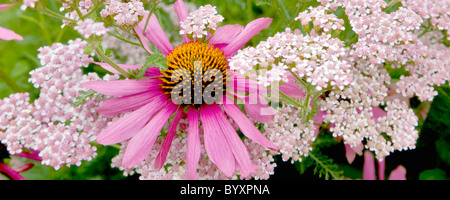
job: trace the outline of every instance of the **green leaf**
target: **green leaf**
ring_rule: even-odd
[[[325,180],[329,180],[330,178],[335,179],[341,179],[343,172],[335,162],[334,164],[334,160],[325,155],[323,155],[318,149],[311,151],[309,156],[314,162],[314,168],[313,170],[314,174],[319,176],[319,178],[324,178]]]
[[[426,170],[424,171],[419,174],[419,180],[446,180],[446,172],[438,168],[434,168],[436,169],[432,169]]]

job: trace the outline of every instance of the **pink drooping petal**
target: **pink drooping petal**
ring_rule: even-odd
[[[123,157],[122,166],[125,168],[131,168],[135,166],[143,160],[148,156],[161,130],[170,117],[175,111],[178,106],[168,101],[168,105],[163,108],[156,114],[153,117],[145,127],[139,131],[136,135],[132,137],[128,144]]]
[[[246,177],[255,172],[255,167],[252,163],[250,156],[244,144],[241,139],[238,135],[233,127],[228,120],[226,116],[222,112],[221,108],[216,104],[211,104],[210,109],[214,114],[219,126],[219,130],[221,130],[227,141],[228,145],[230,145],[231,151],[235,157],[236,163],[239,166],[242,177]]]
[[[15,6],[15,4],[0,4],[0,11],[3,10],[11,8]]]
[[[98,114],[105,116],[115,116],[125,112],[132,111],[137,109],[149,103],[155,99],[160,91],[151,91],[149,92],[139,93],[137,94],[128,96],[120,97],[109,99],[103,102],[97,110]]]
[[[231,99],[227,98],[226,98],[225,102],[226,101],[223,105],[224,109],[227,114],[238,126],[244,135],[249,138],[253,141],[265,147],[275,151],[278,151],[278,147],[276,146],[265,137],[244,114],[239,108]],[[231,103],[228,102],[233,102]]]
[[[25,152],[23,151],[19,153],[13,154],[16,156],[18,156],[26,158],[35,160],[40,162],[42,161],[42,157],[39,156],[40,151],[32,150],[29,151],[31,152]]]
[[[155,14],[152,14],[148,22],[147,27],[144,33],[144,35],[149,41],[151,43],[154,45],[162,52],[166,55],[172,51],[173,47],[164,32]],[[138,32],[143,30],[148,16],[147,12],[144,16],[143,20],[135,27],[135,31]],[[146,41],[141,41],[144,42]]]
[[[188,179],[192,180],[196,179],[197,175],[197,168],[200,157],[201,151],[201,147],[199,133],[199,119],[198,114],[195,109],[195,108],[190,107],[188,111],[188,116],[189,127],[188,131],[186,160],[186,164]]]
[[[247,78],[235,71],[230,71],[231,77],[229,77],[230,81],[227,82],[227,87],[230,87],[231,90],[237,92],[243,92],[250,93],[248,92],[254,93],[258,92],[259,86],[258,82]]]
[[[215,32],[215,33],[211,39],[209,41],[211,45],[212,43],[215,47],[219,47],[220,49],[226,46],[231,42],[232,42],[234,38],[235,38],[241,33],[244,28],[242,25],[226,25],[218,28],[217,29]]]
[[[298,84],[293,82],[289,82],[284,84],[283,84],[279,86],[279,90],[283,93],[293,98],[300,99],[304,97],[305,97],[305,92],[298,88]]]
[[[225,137],[220,129],[214,114],[209,105],[203,105],[200,110],[200,118],[202,122],[204,133],[204,139],[205,147],[207,154],[209,158],[218,168],[221,171],[228,177],[231,177],[235,170],[235,159],[228,143]]]
[[[0,40],[15,40],[22,41],[23,39],[24,38],[13,31],[10,30],[2,27],[0,27]]]
[[[148,53],[153,54],[155,53],[150,49],[148,44],[146,40],[146,37],[143,35],[142,30],[142,29],[138,27],[140,26],[136,26],[135,28],[135,32],[137,35],[139,40],[143,47]]]
[[[151,78],[152,77],[161,76],[162,74],[160,73],[160,69],[157,67],[151,67],[147,68],[147,70],[144,76],[145,77]]]
[[[355,156],[356,158],[356,154],[355,151],[349,146],[351,145],[345,144],[344,143],[345,149],[345,153],[348,163],[351,164],[354,160]]]
[[[168,103],[165,97],[161,95],[151,102],[137,110],[127,114],[113,122],[108,126],[98,135],[96,140],[101,144],[106,145],[114,144],[123,141],[132,137],[142,129],[148,122],[153,115]]]
[[[406,180],[406,168],[404,166],[400,165],[394,169],[391,173],[389,177],[389,180]]]
[[[144,76],[145,77],[149,78],[152,77],[161,76],[160,69],[156,67],[148,67],[146,72]],[[112,73],[121,75],[121,74],[107,63],[95,62],[94,63],[100,66],[106,70]],[[119,66],[126,71],[139,69],[143,66],[138,65],[134,65],[118,64],[118,66]]]
[[[233,39],[228,45],[228,46],[223,49],[224,54],[230,57],[232,56],[248,42],[251,38],[257,34],[262,30],[266,28],[271,24],[272,20],[271,18],[259,18],[255,20],[254,20],[246,25],[245,27],[238,36]]]
[[[324,117],[323,116],[327,114],[327,111],[319,111],[313,118],[313,122],[318,124],[322,124],[324,119]],[[314,136],[317,137],[319,133],[320,127],[319,125],[315,125],[314,124],[315,128]]]
[[[159,169],[163,166],[165,161],[172,142],[175,135],[178,124],[181,118],[183,113],[183,109],[178,109],[171,123],[167,134],[165,139],[164,140],[160,150],[155,160],[154,167],[154,169]]]
[[[109,64],[108,63],[94,62],[94,63],[98,65],[104,69],[112,73],[117,74],[122,74],[119,72],[115,69]],[[135,70],[141,68],[141,66],[139,65],[129,65],[123,64],[119,64],[117,65],[126,71],[131,70]]]
[[[268,103],[262,95],[256,94],[250,94],[249,96],[245,97],[245,100],[244,107],[248,116],[253,119],[261,123],[266,123],[272,121],[274,116],[274,109],[268,105]]]
[[[179,22],[186,20],[189,14],[189,13],[183,1],[181,0],[177,0],[174,4],[174,9],[176,14],[177,14]],[[183,39],[185,43],[191,42],[190,41],[186,35],[183,35]]]
[[[24,177],[19,174],[20,173],[9,167],[9,166],[2,162],[0,162],[0,172],[2,172],[6,174],[8,176],[13,180],[27,180]]]
[[[27,171],[33,168],[34,166],[34,164],[32,163],[28,163],[21,166],[13,169],[15,170],[13,171],[19,172],[19,173]]]
[[[376,173],[375,168],[374,157],[371,152],[367,151],[365,153],[364,151],[364,156],[363,173],[363,179],[366,180],[376,180]]]
[[[381,180],[384,180],[385,178],[385,159],[382,160],[384,161],[378,161],[378,176],[379,178],[377,179]]]
[[[110,96],[124,96],[147,92],[152,90],[156,90],[162,88],[159,85],[162,81],[158,79],[144,79],[140,80],[128,79],[123,80],[105,81],[89,81],[82,84],[82,87],[91,89],[99,93]]]
[[[372,111],[373,114],[372,119],[374,119],[375,122],[378,123],[378,118],[387,116],[387,114],[384,110],[379,107],[375,107]]]

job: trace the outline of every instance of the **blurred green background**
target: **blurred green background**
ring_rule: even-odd
[[[10,29],[23,36],[24,41],[0,41],[0,98],[6,97],[13,93],[22,92],[30,92],[32,99],[39,97],[39,89],[34,88],[28,81],[30,71],[41,66],[37,57],[39,47],[50,45],[57,42],[65,43],[69,40],[81,37],[70,27],[61,28],[62,24],[60,20],[40,13],[34,10],[28,9],[24,12],[17,6],[8,10],[0,11],[0,26]],[[433,180],[450,179],[450,87],[446,85],[435,88],[440,92],[431,104],[429,115],[424,119],[420,119],[418,129],[420,134],[416,149],[391,154],[386,160],[386,177],[388,177],[391,170],[401,164],[407,169],[407,179]],[[286,27],[302,29],[299,23],[293,20],[299,13],[310,6],[319,5],[316,1],[303,0],[299,1],[265,0],[230,0],[224,1],[196,0],[187,2],[193,2],[198,6],[208,4],[216,6],[219,13],[224,16],[225,20],[223,24],[239,24],[243,25],[259,17],[270,17],[274,19],[270,27],[253,38],[247,45],[255,45],[278,32],[284,31]],[[116,168],[110,168],[111,160],[118,152],[117,148],[98,145],[98,155],[92,162],[85,162],[80,166],[64,167],[58,170],[36,163],[34,168],[22,174],[26,179],[64,180],[115,179],[137,179],[138,175],[126,177]],[[344,177],[359,180],[362,176],[363,157],[358,155],[351,165],[346,162],[344,145],[333,140],[330,135],[325,133],[320,135],[314,144],[317,152],[326,160],[330,162],[330,166]],[[271,179],[325,179],[315,174],[313,161],[307,158],[301,163],[282,162],[280,158],[277,158],[277,167]],[[355,35],[351,28],[341,8],[334,13],[340,18],[344,18],[346,29],[338,37],[350,45]],[[171,22],[168,14],[160,9],[156,13],[165,31],[178,31],[178,27]],[[417,112],[429,103],[421,103],[413,97],[410,101],[411,106]],[[47,0],[47,6],[54,11],[58,11],[61,6],[57,1]],[[399,77],[398,70],[393,70],[391,75],[394,79]],[[0,154],[0,159],[8,159],[8,155]],[[0,4],[11,2],[8,0],[0,0]],[[174,1],[165,0],[164,3],[169,4]],[[394,6],[391,10],[395,10],[398,6]],[[4,179],[8,179],[4,176],[0,175]]]

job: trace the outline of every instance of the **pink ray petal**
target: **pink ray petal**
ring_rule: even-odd
[[[9,166],[2,162],[0,162],[0,172],[2,172],[6,174],[8,176],[13,180],[26,180],[23,176],[19,174],[20,173],[9,167]]]
[[[197,169],[198,163],[200,158],[201,148],[199,133],[199,118],[198,114],[195,109],[195,108],[190,107],[188,111],[189,133],[188,131],[187,145],[186,164],[188,179],[192,180],[196,179],[197,173]]]
[[[385,178],[385,159],[382,161],[378,161],[378,176],[379,178],[377,179],[381,180],[384,180]]]
[[[375,107],[372,111],[373,114],[372,119],[374,119],[375,122],[378,123],[378,118],[386,116],[387,114],[384,110],[377,106],[378,107]]]
[[[158,154],[155,160],[154,165],[154,169],[159,169],[163,166],[165,161],[172,142],[175,135],[178,124],[181,118],[183,113],[183,109],[178,109],[170,125],[169,130]]]
[[[131,168],[135,166],[146,158],[149,154],[161,130],[170,117],[175,111],[178,106],[172,103],[168,102],[167,106],[161,109],[149,122],[144,128],[139,131],[136,135],[132,137],[128,144],[123,157],[122,166],[125,168]]]
[[[132,137],[142,129],[148,122],[153,115],[159,110],[167,104],[167,98],[161,95],[152,102],[144,106],[137,110],[127,114],[113,122],[108,126],[97,136],[97,140],[99,144],[108,145],[117,143],[123,141]]]
[[[152,91],[148,92],[140,93],[133,95],[127,96],[109,99],[103,102],[97,110],[98,114],[105,116],[115,116],[125,112],[127,112],[135,110],[151,102],[156,98],[158,93],[162,93],[159,91]]]
[[[168,39],[165,34],[155,14],[152,14],[147,25],[147,27],[144,33],[144,35],[149,41],[151,43],[157,47],[160,51],[167,55],[173,50],[173,47]],[[135,29],[136,33],[140,31],[141,33],[144,28],[148,14],[147,12],[144,16],[143,20],[135,27]],[[141,41],[144,42],[146,41]]]
[[[371,152],[367,151],[365,151],[364,154],[363,175],[363,179],[366,180],[376,180],[375,167],[374,158]]]
[[[12,31],[8,29],[1,27],[0,28],[0,40],[15,40],[22,41],[23,39],[23,37]]]
[[[0,11],[3,10],[11,8],[15,6],[15,4],[0,4]]]
[[[217,104],[212,104],[210,107],[211,111],[214,113],[220,129],[225,137],[227,141],[228,145],[230,145],[231,150],[236,160],[238,167],[239,165],[242,177],[246,177],[255,172],[255,167],[252,163],[250,156],[244,144],[241,139],[238,135],[233,127],[230,123],[225,115]]]
[[[404,166],[400,165],[394,169],[391,173],[389,177],[389,180],[406,180],[406,168]]]
[[[238,126],[244,135],[249,138],[253,141],[265,147],[275,151],[278,151],[278,147],[276,146],[265,137],[244,114],[234,102],[232,103],[227,103],[232,101],[231,99],[227,98],[225,99],[226,103],[223,104],[224,109],[227,114]]]
[[[228,143],[225,137],[221,131],[218,124],[214,114],[209,105],[203,105],[200,110],[200,119],[201,119],[204,131],[204,139],[205,147],[207,154],[209,158],[227,177],[231,177],[234,172],[235,168],[235,159]]]
[[[273,108],[268,105],[268,103],[262,95],[254,94],[250,94],[249,96],[245,97],[245,100],[244,107],[248,116],[258,122],[262,123],[266,123],[272,121],[274,116],[274,112]]]
[[[82,87],[91,89],[102,94],[110,96],[124,96],[136,94],[153,90],[156,90],[162,88],[159,85],[162,81],[158,79],[144,79],[140,80],[128,79],[123,80],[105,81],[90,81],[82,83]]]
[[[174,9],[176,14],[177,14],[179,22],[186,20],[189,14],[189,13],[183,1],[181,0],[177,0],[174,4]],[[191,42],[190,41],[186,35],[183,35],[184,44],[185,43]]]
[[[247,24],[240,34],[230,42],[228,46],[223,49],[224,54],[230,57],[232,56],[248,42],[251,38],[257,34],[262,30],[266,28],[271,24],[272,20],[271,18],[259,18]]]
[[[227,45],[235,38],[241,33],[244,28],[242,25],[236,25],[238,24],[234,25],[227,25],[219,27],[215,32],[215,33],[211,39],[209,40],[210,44],[212,44],[216,47],[221,44]]]
[[[139,40],[143,47],[148,53],[153,54],[155,53],[152,51],[151,50],[147,42],[146,43],[146,38],[143,34],[141,29],[137,26],[136,26],[134,30],[137,35]]]
[[[345,149],[345,153],[348,163],[351,164],[354,160],[356,156],[356,154],[354,150],[349,146],[351,145],[345,144],[344,145]]]
[[[291,97],[298,99],[305,97],[305,92],[298,88],[298,84],[293,82],[289,82],[279,86],[279,90],[285,94]]]
[[[109,64],[108,63],[94,62],[96,64],[100,66],[106,70],[112,73],[117,74],[122,74],[119,72],[115,69]],[[135,70],[141,68],[141,66],[139,65],[129,65],[123,64],[119,64],[117,65],[126,71],[131,70]]]

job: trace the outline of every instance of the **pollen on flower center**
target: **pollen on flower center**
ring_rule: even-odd
[[[210,104],[218,101],[220,97],[224,92],[228,61],[227,63],[226,57],[221,50],[208,43],[200,42],[189,42],[181,45],[175,48],[167,57],[167,70],[161,71],[162,75],[160,78],[163,82],[161,86],[165,94],[169,94],[173,102],[180,105],[192,105],[199,106],[205,103]]]

